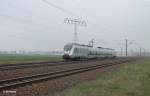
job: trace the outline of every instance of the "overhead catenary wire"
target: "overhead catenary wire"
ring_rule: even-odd
[[[76,14],[75,13],[68,10],[64,8],[54,4],[51,2],[47,0],[42,0],[42,1],[50,6],[59,10],[63,12],[64,13],[74,16],[77,18],[82,18],[82,17]]]
[[[73,12],[69,11],[66,9],[54,4],[51,2],[47,0],[41,0],[44,2],[52,7],[53,7],[67,14],[74,16],[79,19],[82,19],[83,17],[84,16],[79,16],[79,15]],[[92,22],[94,21],[88,20],[89,23],[95,27],[96,26],[98,25]]]
[[[0,14],[1,17],[8,18],[13,20],[18,21],[22,23],[33,23],[35,25],[40,25],[38,23],[34,22],[31,20],[32,21],[28,20],[25,20],[19,17],[13,16],[6,14]],[[41,0],[48,4],[52,6],[53,7],[57,8],[57,9],[61,10],[61,11],[74,16],[77,16],[75,13],[69,11],[54,4],[49,2],[46,0]],[[21,35],[21,37],[19,36],[13,36],[15,35],[11,36],[13,35],[8,35],[8,37],[19,38],[23,39]],[[50,26],[43,26],[41,23],[40,26],[48,28]],[[65,32],[67,31],[61,28],[60,30]],[[79,17],[80,16],[78,16],[78,17]],[[25,37],[25,39],[26,39],[26,38]],[[42,39],[42,41],[43,41],[43,40]]]
[[[43,28],[49,28],[50,26],[45,25],[34,22],[29,20],[25,20],[21,18],[18,17],[5,14],[0,14],[0,17],[8,18],[22,23],[30,23],[31,25],[31,23],[37,26],[37,25]],[[21,35],[19,35],[7,34],[7,37],[11,38],[9,37],[13,38],[24,39],[25,40],[33,40],[33,37],[32,39],[29,37],[30,38],[25,38]],[[47,41],[47,40],[39,38],[35,38],[35,40],[39,40],[44,42]],[[55,28],[58,29],[64,32],[66,32],[66,30],[58,27]],[[51,27],[54,28],[54,27],[55,26]]]
[[[69,11],[66,9],[55,4],[54,4],[48,0],[42,0],[42,1],[55,8],[65,13],[71,15],[80,17],[79,16],[79,15],[76,14],[70,11]],[[5,17],[10,18],[21,22],[28,23],[26,22],[33,23],[32,21],[28,20],[22,20],[21,18],[17,18],[13,16],[7,16]],[[91,23],[91,20],[88,20],[88,24],[89,23],[95,27],[99,26],[98,25],[93,23],[93,20]],[[99,31],[94,29],[96,28],[94,28],[91,29],[97,31],[95,32]],[[42,25],[40,24],[42,26],[44,25]],[[47,25],[46,27],[48,27]],[[82,7],[82,6],[81,5],[81,7]],[[85,8],[84,7],[84,9],[85,9]],[[35,23],[35,22],[34,21],[34,23]],[[36,23],[36,25],[37,25],[37,24]],[[38,25],[39,25],[39,24],[38,24]]]
[[[79,15],[73,12],[69,11],[66,9],[55,4],[54,4],[51,2],[47,0],[42,0],[42,1],[50,6],[59,10],[64,13],[74,16],[76,17],[74,18],[82,19],[83,17],[84,16],[79,16]],[[88,19],[87,22],[88,20],[88,24],[89,22],[92,26],[97,28],[96,26],[100,27],[99,26],[99,25],[96,24],[92,21]],[[92,29],[96,31],[98,31],[94,29],[96,28]],[[79,5],[79,4],[78,3],[78,5]],[[81,7],[80,6],[80,8],[81,8]],[[84,7],[84,9],[85,9],[85,8]]]

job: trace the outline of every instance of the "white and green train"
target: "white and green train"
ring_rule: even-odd
[[[104,58],[114,58],[116,57],[116,53],[114,49],[107,48],[97,47],[95,48],[91,46],[78,44],[72,43],[68,43],[70,44],[66,44],[64,47],[64,52],[63,57],[65,60],[78,59],[89,59]]]

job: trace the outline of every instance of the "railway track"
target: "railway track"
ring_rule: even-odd
[[[44,62],[30,63],[25,63],[11,64],[6,64],[0,65],[0,71],[9,70],[21,69],[28,68],[36,67],[47,66],[53,66],[64,63],[69,63],[71,62],[60,61],[57,61],[53,62]]]
[[[50,66],[54,66],[68,64],[74,63],[78,63],[80,61],[56,61],[54,62],[46,62],[32,63],[25,63],[17,64],[13,64],[1,65],[0,67],[0,71],[9,70],[22,69],[26,68],[39,67]]]
[[[53,66],[59,66],[57,65],[61,66],[60,65],[75,64],[79,63],[92,62],[97,61],[95,60],[83,60],[79,61],[62,61],[48,62],[44,62],[32,63],[28,63],[14,64],[9,64],[3,65],[5,64],[1,65],[0,66],[0,71],[10,70],[23,69],[27,68],[31,68],[35,67],[33,68],[38,67]]]
[[[127,59],[125,60],[119,60],[117,61],[104,63],[104,62],[100,64],[97,64],[89,66],[77,68],[75,68],[64,70],[52,72],[43,74],[39,74],[30,76],[27,76],[15,78],[4,80],[0,80],[0,91],[12,88],[16,88],[20,86],[29,84],[42,81],[55,79],[71,75],[80,73],[93,70],[102,68],[115,65],[121,64],[131,61],[135,60],[133,59]]]

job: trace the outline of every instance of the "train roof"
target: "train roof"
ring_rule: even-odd
[[[108,48],[100,47],[96,47],[102,49],[114,50],[115,49]]]
[[[82,46],[91,47],[93,47],[88,45],[82,44],[74,43],[70,43],[66,45],[73,45]]]
[[[86,45],[84,44],[73,43],[69,43],[66,45],[71,45],[71,46],[75,45],[80,46],[88,47],[92,48],[93,46]],[[115,49],[101,47],[95,47],[101,49],[113,50]]]

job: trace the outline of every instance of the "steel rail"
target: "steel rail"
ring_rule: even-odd
[[[67,76],[80,73],[93,70],[106,67],[120,64],[125,63],[130,61],[134,61],[132,60],[120,60],[118,61],[106,63],[98,64],[91,66],[86,67],[74,68],[68,70],[64,70],[52,72],[43,74],[40,74],[29,76],[20,77],[11,79],[4,80],[0,80],[0,91],[3,90],[11,88],[16,88],[16,87],[24,85],[33,83],[46,80],[50,80],[58,78]]]
[[[5,64],[1,65],[0,66],[0,71],[11,70],[20,69],[31,68],[35,67],[33,68],[38,67],[53,66],[64,65],[71,64],[82,63],[89,62],[93,62],[97,60],[81,60],[79,61],[61,61],[49,62],[45,62],[31,63],[27,63],[15,64],[11,64],[3,65]]]

